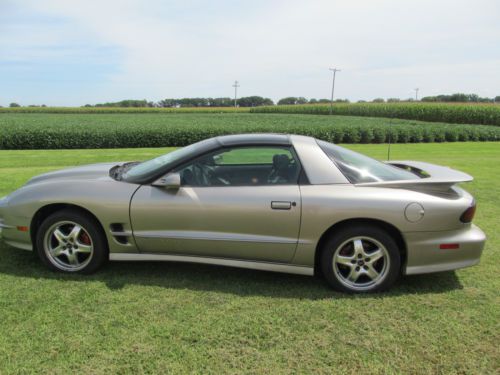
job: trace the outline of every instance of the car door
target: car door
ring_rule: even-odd
[[[293,257],[297,244],[300,226],[301,205],[298,181],[300,166],[292,149],[285,147],[242,147],[223,149],[197,159],[172,171],[181,175],[181,188],[173,189],[144,185],[138,189],[131,202],[131,219],[135,238],[141,252],[214,257],[280,262],[289,262]],[[282,161],[281,166],[277,162],[278,158]],[[289,159],[288,165],[283,161]]]

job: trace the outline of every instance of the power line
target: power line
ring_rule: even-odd
[[[330,115],[332,114],[333,110],[333,106],[334,92],[335,82],[336,72],[340,72],[342,70],[335,68],[329,68],[329,70],[333,72],[332,89],[331,96],[330,111]]]
[[[234,107],[237,107],[237,91],[238,87],[240,87],[239,83],[237,82],[239,81],[235,81],[233,85],[231,86],[234,87],[235,91],[234,98]]]

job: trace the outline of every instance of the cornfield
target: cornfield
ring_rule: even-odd
[[[228,114],[171,114],[162,116],[157,114],[19,114],[0,114],[0,149],[77,149],[182,146],[207,138],[224,134],[266,132],[300,134],[307,135],[335,143],[385,143],[479,141],[500,141],[500,127],[479,125],[456,125],[391,119],[337,116],[321,116],[278,114]]]
[[[493,125],[500,126],[500,104],[463,104],[441,103],[354,103],[350,104],[340,103],[334,103],[332,107],[332,113],[335,115],[350,116],[360,116],[393,118],[435,122],[462,124],[474,124]],[[326,104],[308,104],[304,105],[295,105],[267,106],[251,108],[250,112],[255,113],[273,113],[306,114],[328,115],[330,112],[330,105]]]

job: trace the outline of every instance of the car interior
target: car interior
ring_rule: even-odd
[[[181,176],[181,186],[241,186],[264,185],[273,185],[296,184],[300,173],[300,167],[290,152],[290,151],[277,148],[274,154],[270,154],[268,162],[263,162],[257,158],[248,157],[240,162],[236,161],[228,162],[224,162],[221,153],[208,155],[201,157],[190,163],[181,167],[176,170]]]

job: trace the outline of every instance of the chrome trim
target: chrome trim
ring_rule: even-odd
[[[447,263],[441,264],[429,265],[421,266],[407,267],[405,273],[406,275],[410,275],[430,273],[448,271],[464,268],[476,265],[480,262],[479,258],[475,259],[467,260],[456,262]]]
[[[137,253],[133,254],[129,253],[112,253],[108,256],[110,261],[162,261],[181,262],[207,264],[250,269],[265,271],[287,273],[312,276],[315,273],[313,267],[291,265],[285,264],[239,260],[225,259],[205,257],[189,256],[162,254],[141,254]]]
[[[0,228],[7,229],[13,229],[16,227],[14,226],[9,225],[2,223],[4,222],[0,222]]]
[[[229,233],[219,233],[215,234],[206,232],[196,232],[200,235],[194,235],[185,231],[143,231],[141,232],[134,232],[134,236],[137,238],[149,238],[172,239],[217,241],[240,242],[268,243],[285,244],[296,244],[300,242],[296,239],[291,239],[280,237],[249,235],[237,235]]]
[[[116,231],[112,231],[110,232],[112,236],[116,236],[127,237],[132,236],[132,231],[122,231],[120,232]]]

